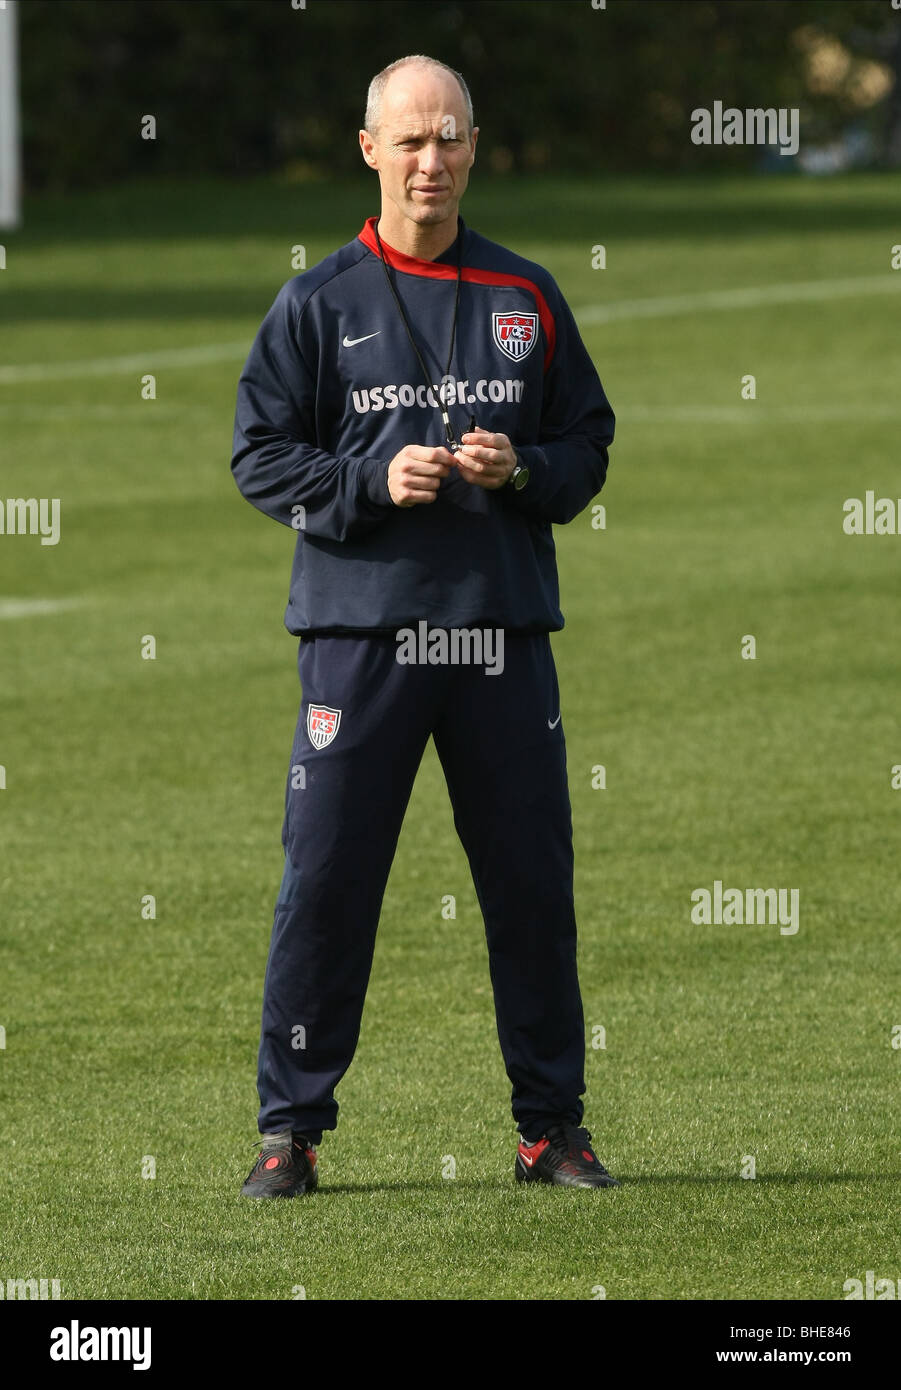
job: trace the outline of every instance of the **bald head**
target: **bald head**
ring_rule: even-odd
[[[462,110],[465,115],[465,125],[461,133],[471,136],[474,120],[472,102],[468,88],[461,74],[447,65],[425,55],[409,55],[392,63],[379,72],[369,84],[364,122],[365,129],[372,134],[376,134],[382,121],[382,109],[386,88],[391,84],[395,90],[409,88],[410,80],[416,76],[431,75],[434,82],[439,83],[443,74],[445,81],[442,88],[450,93],[449,102],[449,114],[453,114],[450,107],[458,108],[462,98]]]

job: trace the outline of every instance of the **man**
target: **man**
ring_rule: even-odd
[[[335,1088],[352,1060],[359,1033],[382,899],[412,784],[429,736],[434,737],[484,917],[499,1037],[521,1138],[514,1166],[517,1180],[583,1187],[615,1186],[582,1128],[585,1043],[576,961],[571,818],[558,687],[548,634],[562,627],[551,525],[577,515],[604,484],[614,416],[561,293],[547,271],[469,230],[458,215],[478,139],[466,84],[455,71],[422,55],[401,59],[373,78],[359,146],[381,184],[381,216],[369,218],[354,240],[282,288],[260,329],[240,379],[232,469],[246,499],[298,533],[286,625],[298,637],[302,701],[289,772],[283,838],[286,857],[266,972],[258,1077],[262,1150],[241,1191],[249,1197],[298,1196],[316,1188],[322,1131],[336,1128]]]

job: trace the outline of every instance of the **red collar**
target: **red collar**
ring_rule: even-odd
[[[387,262],[391,267],[403,272],[435,278],[456,278],[457,272],[456,264],[451,264],[440,260],[434,261],[410,256],[392,247],[381,237],[381,243]],[[357,236],[360,241],[378,257],[379,253],[375,232],[378,215],[367,218],[362,229]],[[458,234],[463,235],[465,229],[462,220],[458,218]]]
[[[533,280],[514,274],[499,271],[482,269],[463,265],[461,275],[462,281],[488,286],[516,286],[527,290],[535,299],[546,341],[544,368],[548,368],[555,352],[556,330],[553,314],[541,289]],[[409,256],[390,246],[382,238],[381,245],[385,252],[387,263],[399,271],[436,279],[455,280],[457,275],[457,266],[444,261],[432,261]],[[374,230],[378,218],[373,216],[367,219],[358,235],[359,240],[378,257],[379,253]],[[462,218],[458,218],[458,232],[464,236],[466,231]]]

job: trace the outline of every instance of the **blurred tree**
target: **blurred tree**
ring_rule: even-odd
[[[681,170],[753,166],[760,152],[741,146],[697,147],[689,138],[692,110],[719,101],[738,107],[800,106],[802,138],[833,136],[854,117],[880,132],[884,162],[901,162],[901,13],[882,0],[614,0],[603,10],[584,0],[308,0],[304,9],[286,0],[22,0],[21,13],[23,131],[27,187],[69,188],[144,173],[241,175],[281,169],[301,177],[344,173],[360,168],[356,139],[369,79],[380,67],[409,51],[430,53],[465,73],[482,131],[481,155],[496,172],[543,170],[590,173],[632,169]],[[142,116],[156,117],[156,140],[141,139]]]

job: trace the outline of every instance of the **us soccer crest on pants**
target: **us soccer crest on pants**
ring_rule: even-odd
[[[313,747],[320,750],[331,743],[337,734],[340,723],[342,710],[311,704],[308,709],[306,722],[308,736]]]

